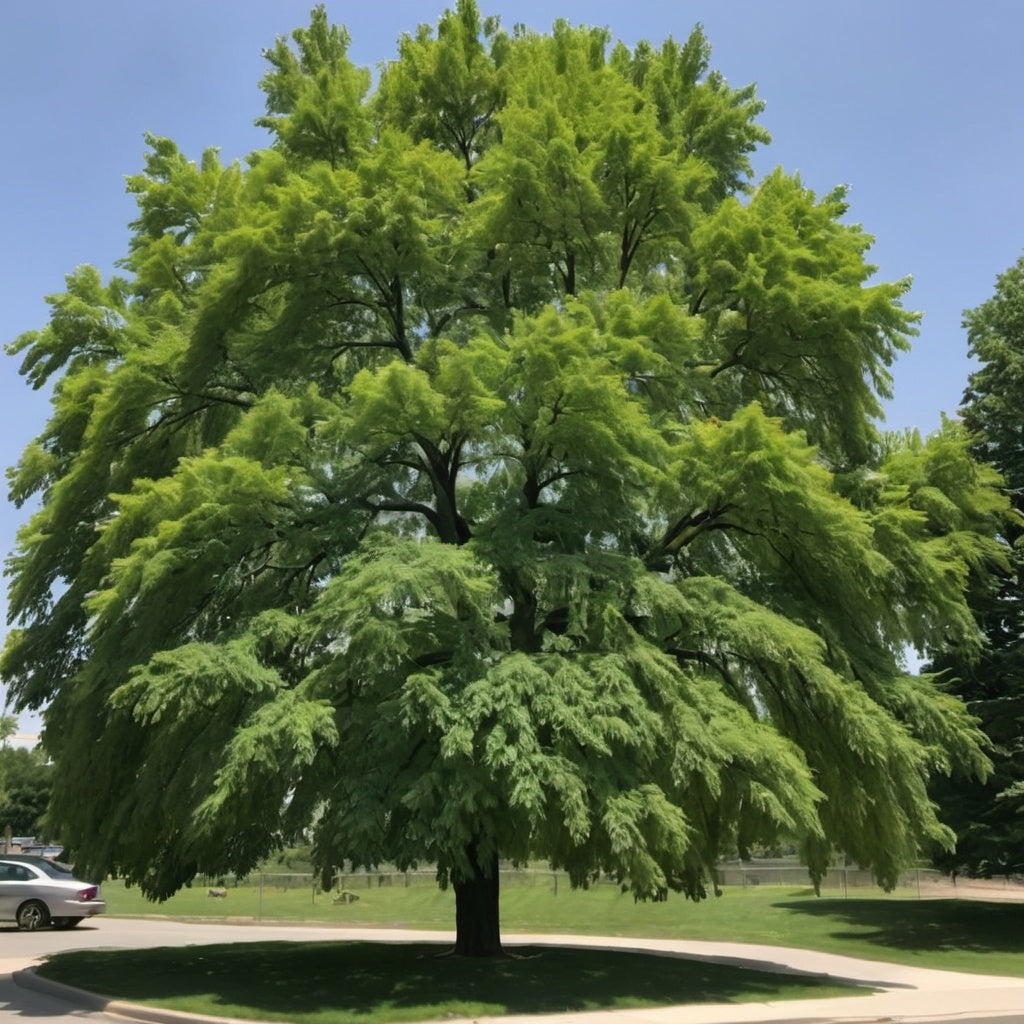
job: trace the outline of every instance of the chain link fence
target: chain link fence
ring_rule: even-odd
[[[273,917],[285,903],[292,905],[306,893],[310,904],[357,902],[368,890],[431,887],[438,883],[434,870],[410,871],[337,871],[325,889],[323,876],[299,872],[262,872],[243,877],[224,876],[196,878],[193,888],[205,888],[208,898],[222,898],[227,905],[233,890],[244,890],[256,897],[256,917]],[[905,898],[968,898],[1024,900],[1024,877],[1018,876],[986,880],[951,877],[933,869],[921,868],[902,872],[895,893]],[[722,863],[715,870],[715,884],[723,891],[757,887],[810,888],[812,884],[807,869],[793,862],[766,861]],[[870,872],[858,868],[839,866],[828,870],[819,887],[823,896],[852,898],[880,892]],[[571,888],[566,873],[538,868],[511,869],[500,870],[501,891],[525,888],[542,889],[555,896]],[[619,886],[612,877],[596,879],[595,885]]]
[[[899,877],[895,891],[901,895],[922,898],[955,898],[1024,899],[1024,877],[1012,876],[993,879],[976,879],[947,875],[937,870],[923,867],[904,871]],[[810,886],[811,882],[806,867],[792,863],[765,862],[738,862],[720,864],[716,870],[716,882],[722,889],[760,886]],[[829,869],[819,885],[822,895],[838,896],[865,895],[872,891],[878,892],[878,885],[871,872],[860,868],[840,866]]]
[[[367,890],[436,887],[438,874],[433,870],[410,871],[338,871],[332,876],[330,886],[324,889],[322,875],[302,872],[254,872],[246,876],[198,876],[189,888],[200,893],[205,892],[207,899],[223,901],[225,915],[239,905],[239,897],[244,895],[247,907],[255,895],[257,918],[274,917],[279,909],[294,905],[300,894],[307,893],[310,905],[328,902],[339,904],[357,902]],[[532,887],[543,889],[554,895],[569,888],[568,875],[548,870],[511,869],[499,871],[501,889]],[[606,884],[614,884],[610,878]]]

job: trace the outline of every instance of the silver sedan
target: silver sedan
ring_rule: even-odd
[[[0,921],[16,921],[19,928],[26,930],[35,930],[51,925],[59,930],[74,927],[84,918],[105,912],[107,906],[101,898],[98,886],[77,880],[71,873],[62,866],[42,858],[27,858],[7,859],[0,855]]]

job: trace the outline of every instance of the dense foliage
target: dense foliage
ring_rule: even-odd
[[[31,750],[10,746],[8,740],[17,731],[17,718],[9,715],[0,715],[0,836],[23,837],[30,836],[40,838],[43,833],[42,818],[47,808],[52,780],[52,767],[38,748]]]
[[[40,500],[10,563],[12,631],[2,673],[21,707],[47,707],[44,741],[57,766],[52,817],[85,872],[120,871],[154,897],[169,895],[195,872],[244,871],[297,833],[310,833],[321,863],[432,862],[456,890],[460,950],[497,949],[496,863],[544,856],[579,883],[611,871],[643,898],[677,889],[699,898],[719,853],[793,836],[816,873],[839,847],[889,883],[923,844],[950,840],[927,797],[928,778],[956,766],[985,775],[978,734],[961,704],[903,667],[904,650],[979,643],[963,587],[1003,557],[996,536],[1007,504],[953,425],[928,442],[881,440],[875,426],[893,358],[914,331],[902,283],[873,282],[868,235],[848,221],[841,189],[820,198],[780,168],[751,188],[748,155],[767,139],[753,87],[734,89],[714,70],[700,29],[683,44],[612,46],[606,32],[557,22],[550,35],[506,31],[466,1],[406,38],[371,95],[369,74],[347,60],[347,35],[316,8],[309,25],[267,51],[267,149],[226,167],[211,150],[194,165],[168,139],[152,137],[144,171],[128,180],[140,208],[121,279],[80,267],[52,303],[50,325],[15,341],[29,383],[54,386],[53,416],[12,477],[16,501]]]
[[[33,837],[40,840],[48,838],[48,829],[43,823],[49,800],[53,777],[53,767],[39,749],[32,750],[4,745],[0,747],[0,834],[9,826],[12,836]]]
[[[971,605],[983,627],[987,643],[980,658],[965,657],[955,648],[937,658],[933,667],[944,671],[948,687],[967,701],[990,740],[994,772],[988,780],[955,779],[939,780],[934,788],[944,817],[957,833],[956,849],[939,855],[939,862],[948,869],[978,875],[1024,873],[1024,609],[1024,551],[1021,547],[1024,523],[1019,516],[1005,524],[1004,536],[1012,551],[1009,567],[997,580],[977,580],[971,591]],[[998,278],[994,296],[964,317],[972,353],[982,365],[970,377],[962,411],[977,457],[990,462],[1003,473],[1015,511],[1024,515],[1024,262],[1023,258]]]

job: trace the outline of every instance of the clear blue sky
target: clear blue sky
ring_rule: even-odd
[[[624,42],[686,37],[696,22],[702,23],[713,47],[712,62],[735,87],[755,81],[767,107],[761,119],[775,140],[754,158],[758,176],[778,165],[800,172],[806,184],[822,193],[843,182],[850,186],[851,216],[878,239],[872,254],[882,279],[915,278],[908,305],[925,313],[920,339],[895,368],[895,398],[889,405],[888,426],[936,428],[941,412],[956,413],[969,367],[960,313],[991,295],[995,277],[1024,251],[1023,4],[1018,0],[707,0],[700,2],[479,0],[483,13],[544,30],[556,16],[607,27]],[[133,207],[122,178],[141,169],[144,131],[170,136],[194,159],[208,146],[220,146],[223,158],[243,157],[267,139],[251,122],[264,111],[257,82],[265,70],[260,50],[308,20],[311,0],[180,0],[173,4],[141,0],[13,0],[5,9],[0,55],[0,87],[5,115],[0,181],[5,204],[0,251],[0,339],[7,341],[46,322],[45,295],[62,289],[64,274],[86,261],[109,273],[125,250]],[[446,4],[424,0],[333,1],[326,4],[330,18],[350,28],[353,60],[371,67],[395,55],[398,35],[436,17]],[[45,421],[46,399],[25,389],[11,357],[0,357],[0,462],[9,467]],[[10,551],[21,514],[5,503],[0,511],[0,550]]]

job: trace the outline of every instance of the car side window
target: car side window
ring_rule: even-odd
[[[5,864],[0,864],[0,881],[14,881],[16,879],[13,873],[15,870],[15,865],[3,863]]]
[[[11,877],[13,881],[31,881],[35,877],[29,869],[22,865],[11,865],[12,874]]]

